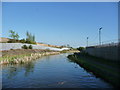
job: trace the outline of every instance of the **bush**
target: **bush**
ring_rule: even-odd
[[[31,44],[36,44],[36,42],[26,40],[25,44],[26,43]]]
[[[32,45],[29,45],[28,49],[29,47],[29,49],[33,49]]]
[[[85,48],[84,47],[81,47],[77,48],[79,51],[83,51]]]
[[[28,49],[27,45],[23,45],[22,48],[23,49]]]
[[[33,49],[32,45],[26,46],[28,45],[24,45],[23,44],[22,49]]]
[[[25,39],[21,39],[20,41],[21,43],[25,43],[27,41]]]
[[[7,41],[7,43],[16,43],[16,40],[12,39],[8,40],[10,41]]]

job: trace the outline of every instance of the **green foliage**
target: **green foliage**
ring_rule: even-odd
[[[33,44],[37,43],[35,41],[35,35],[33,35],[27,31],[26,34],[26,43]]]
[[[67,50],[62,50],[61,53],[67,53]]]
[[[18,32],[17,34],[15,31],[11,30],[9,30],[10,34],[10,37],[15,40],[18,40],[19,38]]]
[[[17,42],[13,39],[11,39],[7,42],[10,43],[14,43]]]
[[[66,47],[70,48],[70,45],[68,44],[67,43]]]
[[[24,45],[20,48],[25,49],[33,49],[32,45],[26,46],[28,45]]]
[[[69,55],[68,57],[71,62],[74,62],[78,64],[82,67],[88,71],[92,72],[93,74],[99,77],[100,77],[108,82],[112,84],[116,87],[120,86],[119,85],[119,74],[120,72],[118,71],[119,67],[118,68],[118,63],[109,61],[110,60],[105,60],[107,61],[100,59],[102,58],[97,59],[90,56],[85,55],[83,54],[84,55],[78,54],[72,54],[74,55]]]
[[[9,36],[14,39],[15,39],[15,31],[11,30],[8,31],[11,33]]]
[[[20,36],[19,36],[17,32],[15,36],[16,38],[16,40],[18,40]]]
[[[20,42],[22,43],[26,43],[26,40],[25,39],[21,39]]]
[[[33,44],[36,44],[36,42],[26,40],[25,44],[26,43]]]
[[[13,61],[13,59],[20,58],[26,56],[30,56],[32,54],[22,54],[24,55],[20,55],[8,56],[0,57],[0,61],[4,60]]]
[[[29,49],[33,49],[32,45],[29,45],[28,49],[29,47]]]
[[[83,47],[79,47],[78,49],[77,47],[77,50],[82,51],[86,48]]]
[[[28,49],[27,45],[23,45],[22,48],[23,49]]]
[[[20,43],[18,42],[23,43],[36,44],[35,37],[35,35],[33,35],[27,31],[26,34],[26,39],[24,39],[18,40],[20,36],[18,35],[19,34],[12,30],[9,30],[10,34],[9,36],[13,39],[11,39],[7,42],[10,43],[17,43],[15,42]]]

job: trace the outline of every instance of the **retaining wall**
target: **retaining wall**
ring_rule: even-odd
[[[103,46],[99,47],[87,47],[85,51],[86,52],[91,55],[93,56],[100,57],[105,59],[118,61],[119,59],[119,54],[120,50],[119,46],[109,46],[101,47]]]

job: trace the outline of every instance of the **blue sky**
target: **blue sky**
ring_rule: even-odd
[[[53,3],[55,2],[7,2],[3,2],[2,13],[3,17],[2,22],[3,25],[2,30],[2,37],[9,37],[9,30],[14,30],[19,33],[21,39],[26,37],[26,31],[28,31],[36,35],[36,41],[55,45],[64,45],[68,44],[71,46],[75,47],[82,46],[86,46],[86,38],[89,37],[89,45],[91,44],[98,43],[98,29],[103,26],[102,33],[102,41],[106,41],[113,40],[118,38],[118,9],[117,2],[90,2],[63,2]]]

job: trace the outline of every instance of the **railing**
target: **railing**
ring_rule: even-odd
[[[97,44],[92,44],[87,47],[88,48],[101,47],[116,46],[120,46],[120,39],[115,39],[113,40],[105,41],[100,44],[96,43]]]

